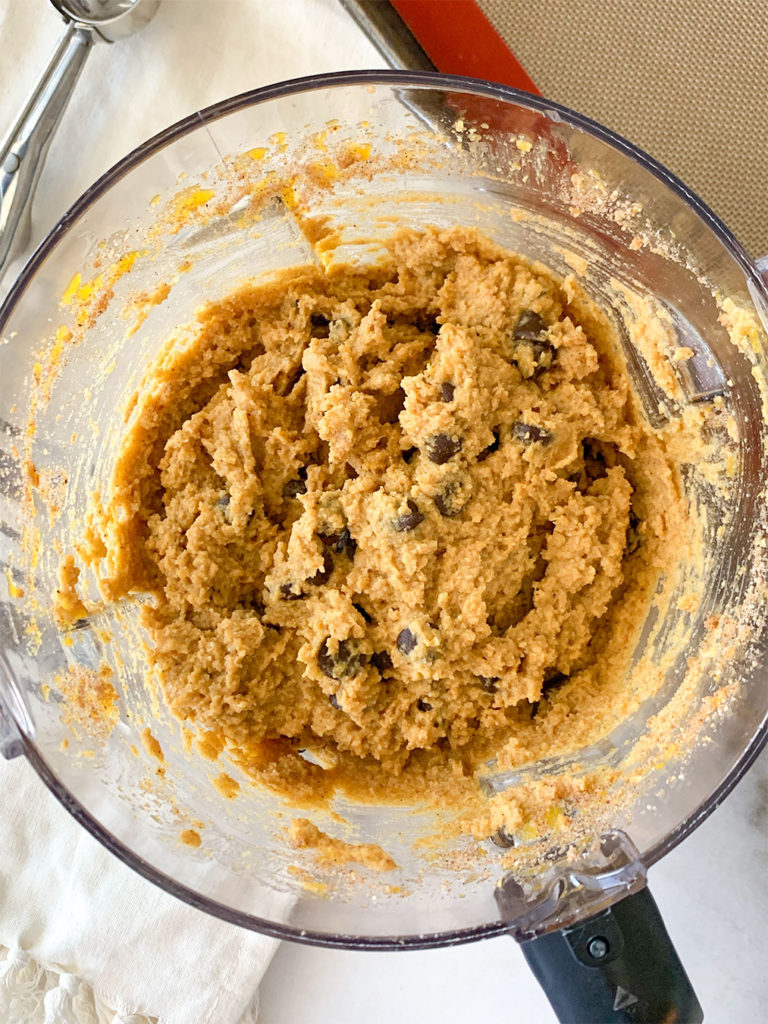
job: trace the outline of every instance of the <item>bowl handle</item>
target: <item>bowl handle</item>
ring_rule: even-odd
[[[657,906],[649,890],[644,887],[603,911],[574,926],[549,933],[522,943],[524,956],[548,998],[561,1024],[583,1024],[589,1020],[604,1023],[623,1022],[698,1024],[703,1020],[703,1012],[665,927]]]
[[[520,943],[525,957],[562,1024],[641,1022],[645,1024],[700,1024],[703,1013],[647,886],[647,873],[639,852],[626,832],[613,828],[582,848],[544,862],[535,874],[521,881],[511,873],[502,878],[496,890],[496,902],[512,936]]]

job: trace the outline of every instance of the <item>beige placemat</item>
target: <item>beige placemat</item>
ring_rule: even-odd
[[[479,4],[545,96],[593,118],[628,138],[678,175],[714,209],[753,256],[768,254],[768,4],[763,0],[731,0],[724,4],[707,0],[478,0]]]

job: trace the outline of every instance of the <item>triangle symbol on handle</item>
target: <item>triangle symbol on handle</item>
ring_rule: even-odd
[[[618,986],[616,992],[613,1007],[614,1010],[618,1010],[627,1008],[639,1002],[639,998],[620,986]]]

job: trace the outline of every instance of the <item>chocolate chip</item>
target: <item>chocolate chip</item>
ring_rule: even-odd
[[[512,425],[512,435],[518,440],[527,445],[538,443],[546,444],[550,442],[553,437],[552,433],[545,428],[532,424],[525,423],[521,421]]]
[[[416,447],[410,447],[410,448],[403,450],[401,454],[403,460],[407,465],[411,460],[418,450]]]
[[[454,481],[448,484],[436,495],[432,498],[439,513],[445,517],[455,517],[459,515],[466,506],[467,500],[462,500],[459,483]]]
[[[354,558],[357,546],[357,542],[352,538],[348,528],[344,527],[338,534],[320,534],[319,537],[324,544],[331,547],[335,552],[341,555],[345,555],[351,559]]]
[[[500,446],[500,428],[493,428],[494,441],[479,453],[476,461],[481,462],[488,458],[488,456],[498,450]]]
[[[288,481],[283,488],[283,496],[289,498],[294,498],[301,494],[306,493],[307,488],[306,484],[307,472],[307,467],[301,466],[297,472],[297,478]]]
[[[329,698],[330,703],[333,708],[339,711],[343,710],[335,694],[331,694]]]
[[[321,646],[318,652],[317,658],[318,666],[325,675],[331,678],[335,678],[334,674],[335,668],[335,660],[328,648],[328,640],[326,639]]]
[[[353,607],[357,610],[366,623],[370,624],[374,622],[373,616],[366,610],[362,604],[358,603],[353,603]]]
[[[299,479],[291,479],[283,486],[283,496],[287,498],[296,498],[298,495],[306,493],[307,489],[306,481]]]
[[[400,631],[396,641],[398,648],[403,655],[408,655],[417,645],[417,638],[410,629],[406,627]]]
[[[344,527],[338,536],[334,548],[337,553],[353,559],[357,547],[357,543],[351,536],[349,529]]]
[[[433,501],[440,514],[445,517],[454,517],[457,513],[451,508],[449,496],[445,491],[434,496]]]
[[[537,716],[539,709],[540,705],[540,701],[537,700],[531,703],[531,707],[530,718],[533,719]]]
[[[392,522],[394,530],[398,532],[407,532],[413,530],[417,527],[424,521],[425,517],[420,511],[417,505],[412,499],[408,499],[406,503],[409,511],[398,515]]]
[[[319,570],[311,577],[307,579],[308,583],[314,586],[319,586],[325,584],[329,579],[333,571],[334,565],[333,560],[328,552],[323,552],[323,567]]]
[[[495,694],[498,688],[497,685],[500,677],[491,677],[479,676],[478,678],[484,691],[490,694]]]
[[[304,599],[308,596],[302,592],[296,583],[290,582],[285,582],[280,587],[280,594],[281,598],[288,601]]]
[[[460,451],[463,443],[461,438],[445,434],[438,434],[428,438],[425,445],[427,457],[434,463],[440,465],[444,464]]]
[[[521,343],[529,348],[528,356],[521,355],[513,356],[513,360],[520,370],[524,377],[536,376],[539,372],[550,367],[555,359],[556,351],[554,347],[548,339],[548,326],[540,315],[530,310],[522,311],[518,322],[511,333],[512,342]]]
[[[336,680],[346,677],[356,675],[364,666],[366,659],[365,655],[355,649],[353,641],[347,640],[340,641],[335,656],[329,651],[329,638],[323,642],[318,652],[317,659],[318,666],[325,675]]]
[[[521,313],[516,325],[513,330],[512,337],[518,341],[528,341],[530,342],[541,341],[547,330],[547,324],[539,314],[531,310],[524,310]]]
[[[515,846],[515,839],[511,832],[502,824],[490,838],[495,845],[504,848],[510,848]]]
[[[220,510],[226,523],[231,523],[231,515],[229,509],[231,498],[229,494],[225,494],[216,500],[215,507]]]
[[[331,320],[329,328],[329,336],[331,341],[337,344],[346,339],[349,334],[352,324],[342,317]]]
[[[381,674],[392,669],[393,665],[391,657],[387,651],[382,651],[380,652],[376,652],[372,655],[371,660],[372,664],[378,669]]]
[[[432,710],[433,706],[425,700],[420,698],[417,702],[417,706],[418,710],[424,712]]]
[[[554,361],[556,354],[556,350],[550,342],[546,341],[535,341],[531,343],[534,363],[535,366],[534,377],[541,371],[550,367]]]
[[[450,403],[454,401],[455,393],[455,385],[449,382],[445,382],[440,385],[443,402]]]

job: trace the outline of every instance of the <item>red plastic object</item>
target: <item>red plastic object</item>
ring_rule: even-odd
[[[391,0],[392,5],[398,12],[438,70],[443,72],[490,80],[539,95],[539,90],[474,0]]]

